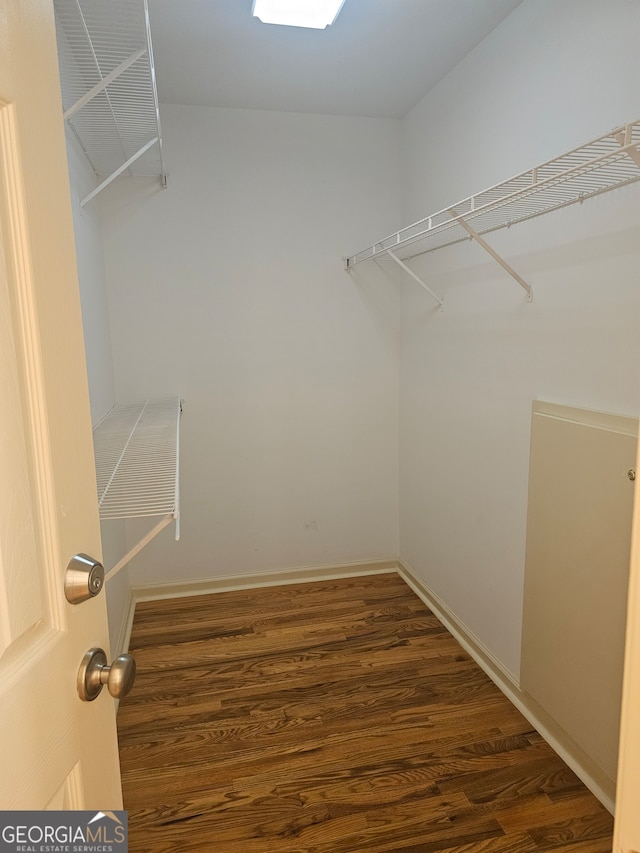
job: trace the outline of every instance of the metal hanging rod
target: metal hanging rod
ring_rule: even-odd
[[[390,259],[397,263],[436,299],[442,307],[442,302],[407,264],[412,258],[470,239],[478,243],[527,293],[528,301],[532,299],[532,288],[482,236],[615,189],[640,181],[640,119],[613,130],[558,157],[422,219],[344,260],[346,271],[365,261]]]

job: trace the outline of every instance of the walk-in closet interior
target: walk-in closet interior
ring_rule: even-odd
[[[324,31],[271,27],[251,18],[251,0],[147,0],[92,0],[55,0],[85,343],[103,515],[103,541],[112,653],[126,651],[134,603],[140,599],[396,569],[610,809],[614,809],[640,383],[640,49],[640,2],[629,0],[346,0],[335,24]],[[115,484],[113,470],[138,441],[133,467]],[[135,468],[146,448],[145,427],[162,451]],[[369,78],[349,77],[348,69],[366,67]],[[306,84],[323,69],[327,80]]]

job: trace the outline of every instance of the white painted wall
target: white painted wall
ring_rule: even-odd
[[[365,281],[347,276],[340,258],[400,224],[398,121],[162,105],[162,121],[170,184],[166,192],[143,180],[118,181],[105,192],[103,230],[118,401],[179,394],[185,399],[181,441],[182,540],[176,544],[169,528],[137,558],[131,573],[135,583],[159,582],[396,557],[398,548],[398,296],[393,280],[374,268]]]
[[[94,425],[115,405],[115,390],[100,215],[96,203],[81,207],[80,200],[96,186],[98,182],[86,158],[71,135],[67,133],[67,152],[79,282],[92,421]],[[129,593],[129,576],[126,568],[106,585],[111,647],[116,648]],[[103,561],[106,568],[113,566],[124,552],[126,543],[124,525],[121,521],[102,524]]]
[[[638,287],[640,195],[634,186],[490,236],[490,241],[534,285],[534,304],[526,304],[523,291],[479,247],[464,243],[413,262],[435,290],[444,294],[446,307],[442,314],[411,281],[403,285],[400,469],[401,557],[516,679],[519,667],[531,404],[534,398],[631,415],[639,415],[640,291]],[[526,0],[407,116],[403,123],[403,219],[404,225],[602,134],[614,126],[640,117],[640,3],[634,0]]]
[[[640,115],[638,95],[640,4],[635,0],[527,0],[404,119],[400,137],[398,122],[162,105],[170,187],[165,193],[149,180],[118,180],[102,197],[103,230],[118,401],[168,394],[186,397],[182,447],[183,541],[174,544],[169,529],[138,558],[131,576],[138,584],[394,557],[398,552],[398,307],[392,274],[367,264],[347,278],[338,260],[385,233]],[[492,241],[534,284],[535,302],[527,305],[519,288],[475,246],[460,245],[414,263],[448,302],[442,314],[411,281],[403,284],[400,456],[401,556],[507,670],[517,677],[519,664],[530,406],[535,398],[635,415],[639,408],[634,329],[640,317],[636,292],[638,192],[631,188],[493,236]],[[75,210],[94,418],[113,397],[95,209]],[[129,578],[123,572],[110,594],[122,600]],[[72,183],[91,181],[73,168]],[[140,531],[128,531],[131,545]]]
[[[90,395],[92,424],[96,424],[115,404],[115,388],[113,371],[112,354],[100,217],[97,205],[90,204],[82,208],[79,201],[97,185],[97,179],[87,160],[72,135],[67,133],[67,150],[79,279]]]

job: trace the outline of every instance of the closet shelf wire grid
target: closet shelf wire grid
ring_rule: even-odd
[[[472,223],[475,234],[484,235],[640,180],[640,120],[612,130],[604,135],[558,157],[424,218],[345,259],[347,271],[363,261],[400,258],[406,261],[435,250],[473,238],[462,223]]]
[[[102,520],[171,515],[177,520],[179,515],[179,490],[178,486],[179,458],[179,424],[182,402],[178,399],[152,400],[114,407],[94,429],[94,443],[100,517]]]
[[[106,178],[101,188],[122,172],[132,175],[159,176],[164,186],[166,180],[147,0],[54,0],[63,106],[66,120],[98,178]]]

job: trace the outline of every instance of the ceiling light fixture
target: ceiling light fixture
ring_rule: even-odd
[[[254,0],[252,14],[264,23],[308,28],[323,29],[333,24],[343,6],[344,0]]]

